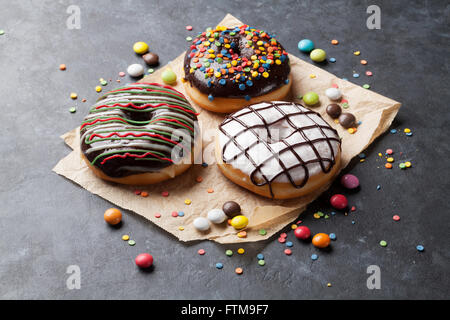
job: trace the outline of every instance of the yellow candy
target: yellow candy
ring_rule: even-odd
[[[209,54],[210,53],[214,53],[214,50],[212,49],[208,49]]]
[[[360,51],[356,51],[355,50],[354,55],[359,56],[360,55]]]
[[[281,60],[277,59],[276,61],[275,59],[275,63],[278,65],[280,65],[282,63]]]
[[[122,240],[127,241],[130,239],[129,235],[123,235],[122,238]]]
[[[77,94],[75,93],[71,93],[70,96],[72,99],[77,99]]]
[[[215,75],[215,77],[219,78],[219,76],[220,78],[222,74],[220,72],[216,72]]]
[[[269,77],[269,73],[265,72],[264,71],[262,75],[264,76],[262,77],[268,78]]]
[[[240,248],[237,250],[238,254],[244,254],[245,250],[242,248]]]
[[[387,157],[387,162],[391,162],[390,163],[394,162],[394,158],[393,157],[389,157],[388,159]]]
[[[187,199],[183,202],[187,205],[190,205],[191,204],[191,200],[189,199]]]
[[[256,60],[257,58],[257,56],[256,55],[252,55],[251,58],[251,60]]]
[[[242,215],[239,215],[232,218],[231,222],[231,226],[232,226],[236,229],[241,229],[245,228],[248,224],[249,221],[248,218]]]
[[[237,61],[235,60],[234,60],[230,63],[234,66],[238,65],[237,64]]]
[[[408,128],[405,128],[404,131],[405,133],[409,133],[412,131]]]
[[[96,92],[101,92],[102,91],[102,87],[100,86],[96,86],[95,88]]]
[[[298,226],[296,224],[292,224],[291,227],[292,230],[295,230]]]
[[[185,227],[181,226],[177,228],[181,231],[185,230],[184,229],[184,228]]]
[[[411,162],[407,161],[409,162],[405,162],[405,166],[408,168],[412,166]]]
[[[252,72],[252,77],[256,78],[258,76],[258,72],[257,71],[253,71],[255,72]]]
[[[147,53],[149,49],[149,45],[144,42],[137,42],[133,45],[133,49],[136,53],[141,55]]]

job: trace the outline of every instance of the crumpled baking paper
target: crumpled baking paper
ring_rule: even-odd
[[[116,184],[104,181],[95,176],[80,157],[79,138],[79,127],[63,135],[63,139],[74,151],[58,162],[53,171],[75,182],[89,191],[109,201],[115,205],[135,212],[156,224],[182,241],[187,241],[207,239],[222,243],[252,242],[267,239],[288,224],[295,220],[308,205],[330,186],[331,182],[319,190],[306,196],[288,200],[272,200],[257,195],[238,186],[223,176],[214,162],[214,133],[224,116],[204,110],[191,101],[193,105],[199,113],[199,120],[203,136],[203,156],[210,165],[206,168],[196,164],[185,173],[175,178],[156,185],[134,187]],[[289,54],[291,65],[292,80],[291,101],[302,102],[298,97],[309,91],[318,92],[321,104],[311,109],[320,113],[325,120],[337,130],[342,140],[342,168],[348,165],[351,159],[362,151],[389,127],[402,104],[393,100],[339,78],[320,68]],[[241,205],[243,214],[247,216],[250,222],[246,230],[247,235],[244,239],[237,236],[237,231],[226,223],[219,225],[213,225],[207,233],[197,231],[191,223],[197,216],[206,216],[208,211],[214,208],[221,208],[224,202],[233,199]],[[326,114],[325,109],[330,102],[324,92],[336,83],[343,93],[343,97],[350,102],[347,111],[353,113],[361,123],[356,133],[352,134],[336,123]],[[184,51],[180,56],[154,73],[141,80],[147,82],[161,82],[160,73],[169,66],[177,74],[178,82],[174,87],[185,94],[182,80]],[[230,27],[243,24],[229,13],[219,24]],[[146,190],[149,194],[148,198],[134,195],[135,189]],[[183,211],[186,215],[175,218],[170,214],[174,211]],[[162,197],[161,191],[169,191],[169,197]],[[263,228],[267,231],[266,235],[260,235],[258,231]],[[201,183],[195,180],[200,176],[204,179]],[[186,199],[192,200],[190,206],[185,203]],[[160,218],[155,218],[155,213],[162,213]],[[311,73],[317,77],[310,78]]]

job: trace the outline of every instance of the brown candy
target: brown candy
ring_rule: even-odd
[[[340,106],[338,104],[334,103],[327,106],[326,111],[329,116],[334,119],[338,118],[341,114],[342,110]]]
[[[356,120],[355,116],[353,114],[349,113],[342,113],[339,117],[339,122],[343,127],[347,129],[348,128],[354,127]]]
[[[157,65],[159,61],[159,56],[157,54],[150,52],[145,54],[142,57],[146,64],[151,65],[149,66]]]
[[[225,202],[222,208],[222,209],[226,215],[230,218],[232,218],[240,214],[241,210],[241,208],[239,204],[233,201],[229,201]]]

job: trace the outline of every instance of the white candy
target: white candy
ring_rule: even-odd
[[[219,209],[214,209],[210,211],[209,211],[207,215],[208,218],[212,223],[219,224],[225,221],[227,218],[223,210]]]
[[[142,75],[143,75],[144,71],[144,67],[142,65],[138,64],[131,64],[127,69],[127,73],[132,77],[138,77]]]
[[[194,218],[193,224],[196,229],[200,231],[205,231],[209,229],[210,228],[210,224],[208,220],[209,219],[207,219],[203,217],[199,217],[195,219]]]
[[[339,100],[342,96],[342,94],[340,90],[336,88],[328,88],[325,92],[326,95],[329,99],[334,100]]]

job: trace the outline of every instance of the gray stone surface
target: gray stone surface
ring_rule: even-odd
[[[93,1],[0,1],[0,26],[6,33],[0,37],[0,100],[1,106],[0,165],[0,298],[64,299],[125,298],[148,299],[188,298],[201,299],[277,299],[326,298],[387,299],[449,298],[449,159],[449,30],[450,7],[443,1],[376,1],[382,11],[381,30],[367,30],[366,25],[366,9],[373,1],[285,1],[281,2],[203,1]],[[309,256],[317,251],[312,245],[294,241],[293,255],[289,257],[283,254],[284,246],[273,240],[243,245],[247,252],[241,256],[226,257],[224,251],[229,248],[236,250],[238,246],[221,245],[210,242],[180,243],[170,235],[132,212],[124,211],[124,223],[119,230],[106,226],[101,215],[111,204],[52,172],[51,168],[70,151],[58,136],[78,125],[97,95],[94,89],[100,77],[113,79],[131,63],[142,62],[132,51],[132,43],[143,39],[159,54],[162,66],[187,48],[186,36],[195,34],[184,29],[189,24],[199,31],[220,21],[228,11],[245,22],[275,32],[288,51],[309,60],[295,49],[300,38],[311,38],[338,61],[323,68],[358,84],[370,83],[373,90],[404,103],[393,126],[399,129],[410,127],[415,134],[408,138],[402,133],[382,135],[366,153],[368,157],[365,163],[354,162],[348,169],[360,178],[362,189],[349,195],[350,204],[357,206],[357,211],[346,216],[339,214],[328,220],[315,220],[311,215],[317,210],[329,213],[328,196],[341,189],[337,183],[300,217],[314,232],[333,232],[338,236],[329,252],[319,252],[319,259],[313,263]],[[394,148],[396,159],[411,159],[413,168],[401,172],[395,163],[393,171],[385,170],[377,154],[387,148]],[[66,267],[76,264],[81,267],[81,290],[66,289]],[[155,258],[155,268],[150,272],[142,272],[135,267],[133,260],[139,252],[151,252]],[[81,30],[68,30],[66,8],[75,2],[81,8]],[[381,290],[368,290],[366,268],[374,264],[381,267]],[[130,234],[137,244],[132,248],[120,239],[123,234]],[[258,267],[255,255],[261,251],[266,257],[266,266]],[[244,274],[238,277],[234,272],[236,266],[244,267]],[[77,92],[80,98],[73,102],[69,97],[70,92]],[[369,61],[367,68],[358,64],[361,57]],[[372,79],[364,76],[365,68],[374,72]],[[426,250],[420,254],[414,247],[422,243]],[[67,64],[67,72],[58,71],[59,63]],[[224,262],[224,270],[216,270],[214,263]],[[351,78],[353,69],[362,75],[359,79]],[[208,251],[204,257],[196,253],[201,247]],[[75,115],[67,112],[72,105],[78,107]],[[393,214],[401,215],[401,222],[392,221]],[[380,239],[388,242],[386,249],[378,245]],[[333,47],[329,41],[335,38],[341,43]],[[351,53],[359,49],[363,54],[357,58]],[[288,238],[295,240],[291,231]]]

